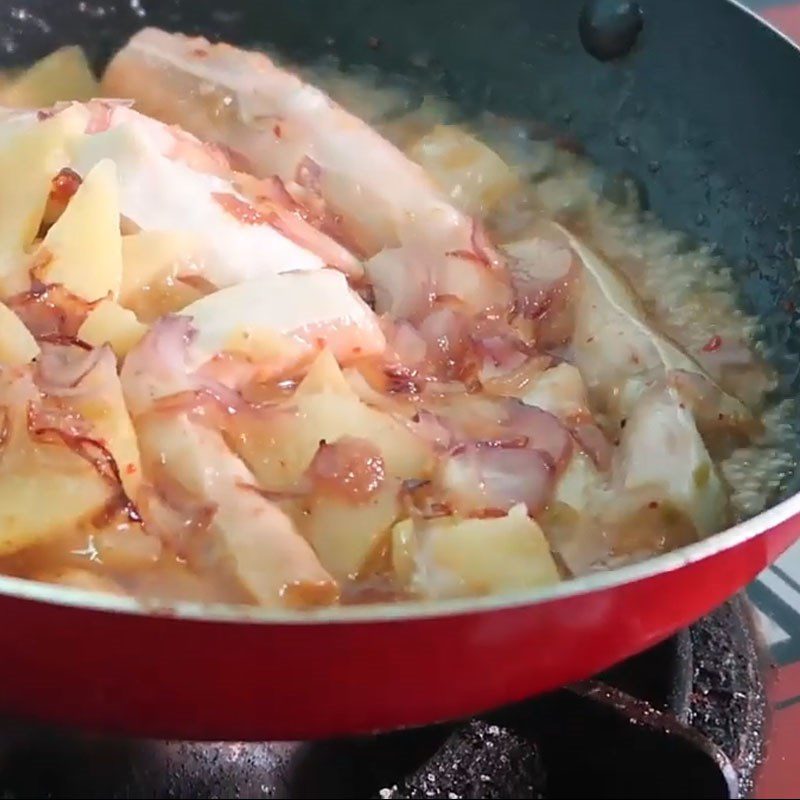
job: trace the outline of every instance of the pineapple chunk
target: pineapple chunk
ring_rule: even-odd
[[[344,375],[332,352],[326,348],[320,352],[305,377],[297,388],[294,395],[295,398],[314,395],[325,392],[350,397],[357,397],[349,382]]]
[[[505,195],[516,188],[518,181],[512,170],[493,150],[473,136],[456,126],[437,125],[433,130],[415,142],[407,154],[424,168],[455,205],[470,214],[485,214]]]
[[[90,68],[83,50],[76,46],[65,46],[44,57],[12,80],[0,93],[0,101],[4,106],[35,108],[49,106],[59,101],[73,100],[78,101],[86,101],[99,96],[99,85]]]
[[[118,358],[122,359],[140,340],[148,330],[147,326],[139,322],[135,314],[112,300],[106,299],[93,308],[78,331],[78,337],[91,345],[98,346],[109,343]]]
[[[559,574],[542,531],[536,522],[528,517],[524,504],[512,508],[506,516],[483,519],[440,518],[423,523],[416,529],[413,520],[404,520],[393,527],[393,545],[401,550],[401,555],[393,557],[394,566],[407,574],[409,557],[413,558],[415,567],[411,583],[412,588],[427,597],[446,597],[495,593],[553,584],[559,581]],[[411,545],[412,536],[418,541]]]
[[[340,498],[327,496],[315,497],[311,504],[308,519],[303,532],[311,543],[321,563],[330,574],[339,581],[357,577],[365,562],[394,523],[400,511],[398,496],[399,484],[395,481],[388,481],[367,501],[357,505]]]
[[[143,320],[150,321],[164,314],[177,311],[200,298],[203,294],[199,290],[175,279],[182,273],[191,274],[197,271],[197,266],[194,262],[193,252],[196,246],[191,235],[187,232],[153,230],[122,236],[122,274],[119,300],[122,305],[133,310]]]
[[[392,416],[368,407],[356,397],[327,391],[322,393],[292,398],[283,412],[277,411],[270,418],[250,427],[245,419],[235,438],[234,446],[256,476],[261,486],[272,491],[290,490],[298,484],[319,446],[320,441],[334,442],[347,435],[367,439],[377,446],[384,461],[387,476],[402,479],[420,478],[431,469],[432,453],[429,445]]]
[[[340,360],[382,352],[385,347],[385,340],[373,311],[349,286],[343,273],[330,269],[297,271],[261,277],[224,288],[205,297],[183,310],[183,314],[192,318],[197,332],[195,347],[209,358],[223,351],[248,357],[273,374],[303,358],[314,356],[320,347],[329,346]]]
[[[579,417],[587,413],[589,406],[587,391],[580,373],[577,368],[565,361],[544,371],[533,380],[521,399],[525,404],[541,408],[562,419]]]
[[[76,525],[88,519],[102,508],[109,498],[108,486],[88,462],[61,445],[35,445],[30,443],[13,453],[13,457],[4,458],[0,473],[0,555],[7,555],[63,534],[71,534]]]
[[[61,284],[75,294],[89,301],[93,301],[109,296],[115,300],[119,295],[122,272],[122,259],[116,167],[112,161],[105,160],[98,163],[88,174],[59,219],[50,229],[33,257],[33,263],[40,272],[36,276],[44,282]]]
[[[4,425],[6,436],[0,461],[0,555],[8,555],[29,547],[74,532],[75,526],[88,520],[105,506],[110,497],[109,486],[90,463],[62,443],[36,441],[30,435],[28,429],[27,407],[39,397],[29,372],[16,369],[0,371],[0,399],[7,410]]]
[[[68,161],[66,147],[69,140],[82,134],[87,118],[86,111],[78,107],[70,107],[45,120],[23,126],[0,144],[0,208],[4,209],[0,217],[0,290],[5,296],[26,290],[29,285],[29,275],[26,260],[26,250],[33,242],[39,229],[50,192],[52,179]]]
[[[0,555],[7,555],[63,534],[70,534],[76,525],[88,519],[102,508],[109,498],[108,486],[87,461],[60,445],[31,445],[15,453],[13,458],[4,459],[0,474]]]
[[[11,366],[23,366],[33,360],[39,354],[40,349],[35,339],[16,314],[3,304],[0,304],[0,364]]]

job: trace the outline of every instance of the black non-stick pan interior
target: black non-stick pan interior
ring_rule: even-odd
[[[138,28],[150,24],[247,45],[267,46],[298,62],[333,53],[345,65],[373,65],[388,73],[405,75],[456,101],[465,113],[482,109],[538,122],[580,143],[608,175],[627,175],[637,183],[647,204],[666,225],[712,245],[735,272],[743,307],[763,319],[763,340],[785,379],[781,392],[795,393],[800,383],[799,275],[794,256],[800,256],[800,112],[795,92],[800,82],[800,52],[730,0],[640,0],[643,26],[634,47],[623,58],[601,61],[586,52],[578,34],[584,0],[335,0],[120,0],[111,3],[86,0],[18,0],[0,7],[0,66],[25,64],[65,43],[82,44],[99,65]]]

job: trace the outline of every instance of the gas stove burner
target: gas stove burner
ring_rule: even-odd
[[[373,798],[484,798],[649,797],[722,798],[745,797],[752,789],[753,773],[761,758],[766,707],[762,663],[747,601],[736,599],[688,630],[596,679],[462,723],[365,738],[314,743],[214,744],[120,740],[8,725],[0,733],[0,796],[7,798],[210,798],[214,797]]]

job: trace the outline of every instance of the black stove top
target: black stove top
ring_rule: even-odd
[[[594,680],[466,722],[361,739],[312,743],[240,743],[204,744],[113,739],[10,724],[0,729],[0,797],[5,798],[321,798],[438,798],[651,797],[718,798],[747,796],[752,788],[753,773],[761,757],[765,721],[764,666],[746,602],[738,598],[680,635]]]

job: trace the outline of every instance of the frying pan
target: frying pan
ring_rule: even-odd
[[[0,577],[0,712],[131,734],[198,739],[299,739],[417,725],[474,713],[581,679],[660,641],[741,589],[800,535],[800,497],[791,481],[771,509],[716,536],[643,563],[561,584],[545,591],[426,605],[358,607],[303,613],[178,605],[169,609],[140,607],[136,602]],[[635,178],[651,207],[667,226],[713,243],[733,266],[743,308],[763,319],[765,341],[785,375],[782,392],[795,392],[800,378],[800,334],[794,310],[800,303],[792,241],[800,223],[800,57],[791,43],[728,0],[641,0],[644,26],[633,49],[622,59],[600,60],[585,52],[578,34],[581,0],[404,0],[271,1],[137,0],[17,0],[0,7],[0,66],[28,63],[65,43],[79,43],[99,65],[138,28],[150,24],[249,45],[266,45],[297,61],[334,53],[347,64],[369,64],[425,82],[469,111],[482,108],[547,124],[580,142],[598,165]],[[418,53],[428,55],[429,67],[414,66]]]

